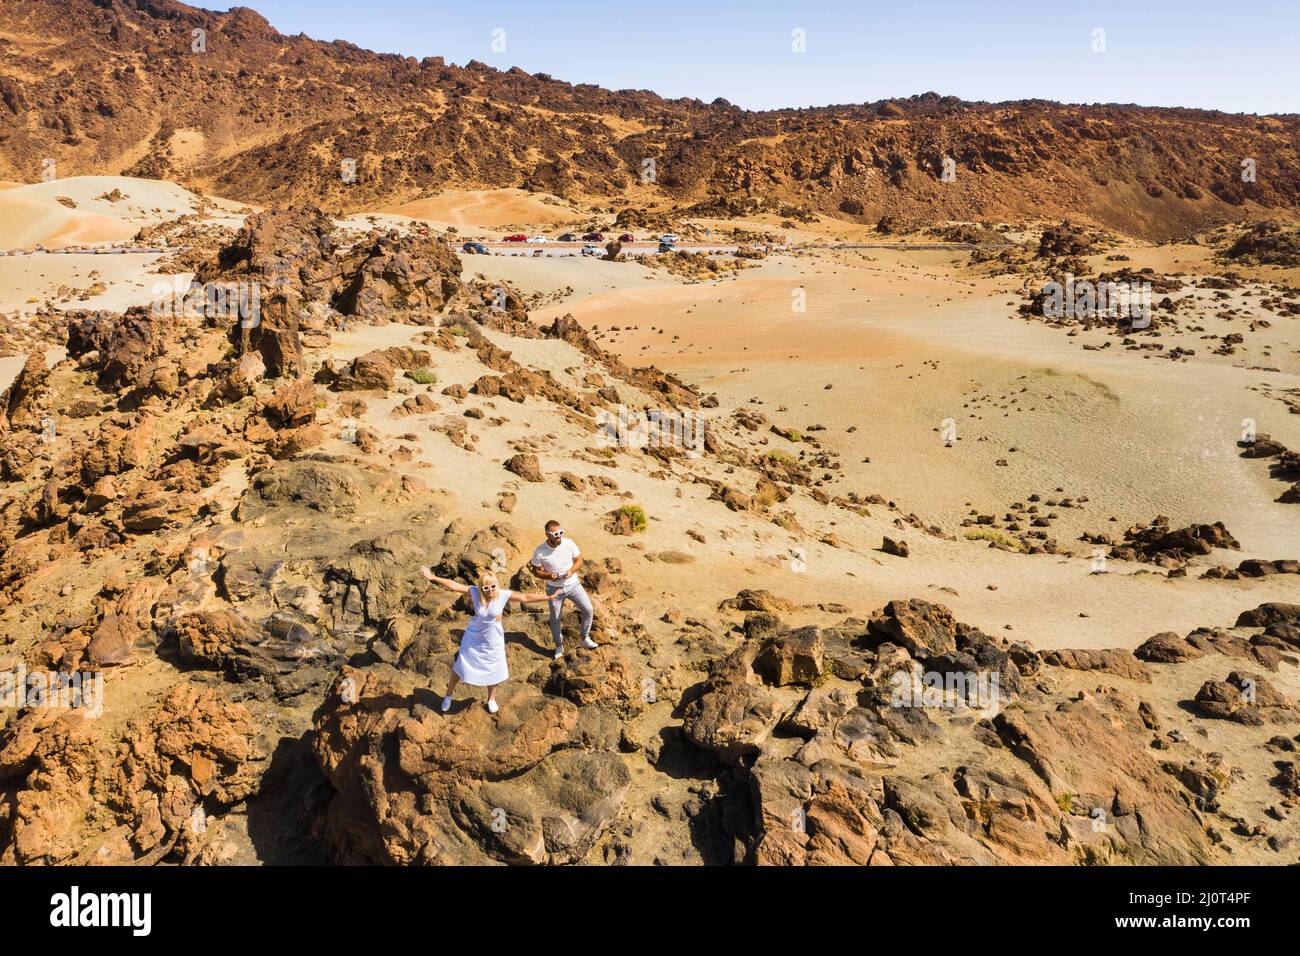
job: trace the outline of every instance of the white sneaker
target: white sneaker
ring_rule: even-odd
[[[444,714],[449,711],[452,704],[452,699],[449,695],[443,697],[441,704],[441,710]]]
[[[555,649],[554,655],[554,659],[558,661],[563,659],[564,655],[564,651],[562,646],[560,646]]]
[[[487,709],[489,713],[495,714],[499,711],[499,706],[495,700],[488,700],[486,704]]]
[[[599,645],[592,640],[588,637],[583,640],[581,645],[583,648],[590,649],[596,649]]]

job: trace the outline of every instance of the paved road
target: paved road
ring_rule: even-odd
[[[540,244],[488,242],[483,243],[491,253],[518,256],[531,256],[538,252],[542,256],[573,256],[581,254],[581,249],[589,243],[568,243],[551,242]],[[674,246],[679,251],[727,254],[735,251],[740,247],[734,244],[679,243]],[[644,243],[622,243],[623,254],[658,254],[658,242],[646,242]],[[600,249],[600,255],[605,255],[605,243],[590,243]]]
[[[977,243],[845,243],[803,243],[765,246],[768,252],[776,253],[802,249],[885,249],[907,251],[966,251],[978,248]],[[553,242],[533,244],[519,243],[485,242],[485,246],[494,254],[543,257],[580,255],[582,247],[588,243],[565,243]],[[717,254],[732,254],[742,247],[738,244],[718,244],[682,242],[675,245],[677,251]],[[622,244],[622,252],[626,254],[657,254],[658,246],[656,242]],[[591,243],[599,247],[603,256],[605,243]],[[754,248],[753,244],[745,244],[745,248]]]
[[[888,249],[909,251],[946,250],[970,250],[980,248],[979,244],[971,243],[830,243],[828,244],[802,244],[799,248],[861,249]]]
[[[803,243],[765,246],[770,253],[804,249],[885,249],[908,251],[940,251],[969,250],[979,248],[978,244],[967,243]],[[580,255],[582,247],[588,243],[567,243],[551,242],[540,244],[490,242],[484,244],[491,252],[506,255],[556,257]],[[0,251],[0,256],[16,257],[46,255],[156,255],[166,253],[167,249],[150,247],[128,248],[115,248],[100,247],[89,249],[68,248],[49,250],[22,250]],[[742,247],[738,244],[719,244],[683,242],[675,245],[675,250],[714,254],[732,254]],[[622,243],[622,252],[630,254],[657,254],[658,242]],[[605,243],[594,243],[604,255]],[[754,244],[746,244],[745,248],[754,248]]]
[[[163,254],[169,250],[162,248],[113,248],[102,247],[89,249],[67,248],[48,250],[26,250],[20,249],[7,251],[0,251],[0,256],[21,257],[25,256],[52,255],[149,255]]]

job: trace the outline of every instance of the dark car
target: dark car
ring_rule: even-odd
[[[468,254],[481,254],[485,255],[489,254],[488,248],[483,243],[470,241],[463,244],[462,251]]]
[[[526,242],[528,237],[524,234],[512,234],[504,237],[503,241],[510,242]]]
[[[635,240],[633,235],[629,233],[624,233],[618,237],[618,242],[634,242]]]
[[[604,235],[599,232],[591,232],[583,235],[582,240],[588,242],[599,242],[604,240]]]
[[[661,240],[658,247],[658,253],[666,253],[675,251],[675,247],[673,242],[665,240]]]
[[[566,233],[559,236],[556,241],[561,242],[575,242],[578,238],[574,233]]]

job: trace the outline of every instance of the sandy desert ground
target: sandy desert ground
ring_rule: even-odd
[[[559,518],[592,562],[616,562],[637,585],[635,606],[607,628],[615,643],[626,628],[654,635],[648,661],[664,664],[681,623],[715,618],[720,603],[748,588],[780,596],[788,625],[826,625],[845,614],[863,618],[894,599],[923,598],[991,635],[1038,649],[1133,650],[1159,632],[1232,627],[1241,611],[1268,602],[1296,602],[1300,579],[1291,573],[1223,581],[1199,576],[1209,566],[1300,557],[1300,510],[1276,501],[1284,489],[1261,460],[1240,457],[1243,420],[1290,448],[1300,447],[1300,330],[1294,317],[1275,316],[1224,355],[1212,346],[1247,323],[1218,309],[1254,310],[1263,290],[1300,285],[1300,268],[1239,268],[1240,285],[1214,300],[1195,283],[1223,271],[1206,245],[1158,245],[1125,239],[1085,260],[1096,271],[1120,253],[1129,267],[1183,275],[1197,325],[1183,321],[1138,338],[1163,350],[1127,347],[1106,327],[1075,332],[1018,314],[1025,280],[972,261],[970,251],[812,248],[811,240],[893,241],[847,222],[822,221],[788,236],[791,246],[716,277],[677,274],[642,260],[460,256],[464,282],[507,287],[529,304],[527,320],[539,331],[568,314],[629,367],[654,365],[717,399],[702,411],[713,428],[752,412],[766,416],[745,453],[808,464],[809,484],[767,513],[727,509],[712,492],[737,470],[720,459],[668,467],[650,456],[606,463],[592,453],[591,426],[535,397],[519,402],[473,394],[484,365],[472,349],[436,350],[433,427],[415,426],[400,407],[423,392],[407,381],[346,410],[332,395],[319,401],[319,453],[347,457],[356,449],[337,435],[344,418],[369,431],[386,464],[421,480],[446,520],[478,526],[501,518],[501,494],[513,496],[508,520],[531,542],[546,519]],[[114,177],[85,178],[9,188],[0,194],[0,248],[28,250],[0,258],[0,310],[17,331],[43,314],[149,306],[160,278],[188,283],[191,272],[159,275],[162,253],[31,252],[35,246],[127,246],[141,228],[201,211],[203,225],[232,230],[244,220],[238,207],[166,184]],[[1232,813],[1254,820],[1274,802],[1265,751],[1242,749],[1239,726],[1201,721],[1183,705],[1205,679],[1222,678],[1222,659],[1205,658],[1150,686],[1117,674],[1054,668],[1056,694],[1113,687],[1142,696],[1201,747],[1229,752],[1247,771],[1230,799]],[[345,226],[489,228],[507,223],[547,232],[570,214],[556,204],[514,190],[461,192],[351,216]],[[1165,515],[1173,528],[1222,521],[1241,547],[1193,559],[1187,574],[1111,557],[1100,575],[1084,533],[1115,534]],[[0,619],[9,641],[19,647],[33,622],[59,620],[93,597],[99,581],[152,547],[144,537],[124,552],[49,565]],[[523,336],[485,324],[481,332],[521,365],[577,391],[603,366],[563,339]],[[336,328],[307,351],[312,368],[342,368],[374,350],[428,346],[427,326],[359,322]],[[1047,554],[992,547],[971,516],[1023,512],[1026,501],[1041,501],[1055,547]],[[154,658],[111,675],[124,689],[108,700],[104,734],[125,727],[141,701],[167,688],[171,665]],[[86,392],[59,342],[28,340],[0,361],[0,391],[14,382],[29,348],[40,346],[60,388]],[[231,463],[208,491],[211,514],[234,513],[251,486],[243,468]],[[609,533],[610,506],[621,500],[642,505],[649,527],[635,536]],[[959,751],[924,747],[906,757],[901,771],[960,763]],[[547,481],[519,480],[501,467],[519,449],[532,450]],[[256,854],[234,813],[228,857],[252,861]],[[1288,661],[1269,677],[1285,695],[1300,697],[1296,666]],[[875,502],[860,509],[828,506],[811,495],[814,490]],[[190,365],[223,360],[212,340],[196,338]],[[654,393],[619,382],[619,398],[642,407],[656,402]],[[1243,842],[1236,858],[1277,862],[1279,851]],[[638,764],[633,791],[652,794],[662,777]],[[588,476],[577,490],[564,490],[548,477],[573,470]],[[682,841],[669,824],[647,822],[654,841]],[[886,536],[908,541],[906,558],[880,550]],[[475,436],[467,447],[447,439],[467,421]],[[592,474],[617,483],[619,498],[594,489]],[[774,753],[790,760],[796,741],[774,742]],[[679,719],[666,705],[647,711],[663,722]],[[955,442],[944,441],[945,419],[956,425]],[[1195,352],[1178,360],[1167,357],[1178,346]],[[758,220],[726,225],[769,230]],[[71,422],[68,442],[87,436]],[[130,199],[99,199],[116,188]]]
[[[724,409],[751,406],[781,425],[811,434],[842,462],[837,485],[885,498],[930,523],[952,531],[970,511],[1000,511],[1033,493],[1090,499],[1062,517],[1058,536],[1074,556],[1022,556],[985,548],[985,543],[913,536],[913,555],[905,562],[863,547],[848,552],[819,543],[832,530],[844,538],[850,516],[813,523],[804,536],[770,529],[722,548],[691,543],[683,534],[713,509],[673,498],[655,509],[646,547],[681,548],[710,565],[711,592],[687,586],[700,573],[696,567],[664,567],[666,603],[699,610],[742,587],[772,587],[797,598],[869,606],[906,589],[952,587],[949,603],[982,626],[1031,633],[1042,646],[1137,646],[1155,615],[1175,630],[1230,616],[1246,589],[1261,602],[1295,594],[1287,579],[1205,585],[1132,572],[1092,575],[1091,547],[1072,538],[1168,515],[1176,525],[1222,520],[1243,544],[1242,557],[1283,558],[1300,548],[1300,522],[1273,503],[1279,487],[1258,464],[1235,454],[1244,418],[1289,446],[1300,445],[1300,420],[1267,394],[1300,389],[1300,336],[1285,323],[1253,336],[1246,354],[1176,363],[1130,352],[1084,351],[1081,338],[1011,316],[1016,282],[976,275],[960,253],[876,249],[779,254],[725,280],[689,283],[638,263],[462,256],[466,273],[556,299],[530,313],[539,326],[568,312],[631,365],[653,364],[718,395]],[[54,245],[73,236],[123,240],[144,225],[199,207],[196,198],[175,186],[116,177],[89,177],[9,191],[0,245]],[[155,255],[53,255],[0,258],[0,312],[52,299],[59,287],[84,288],[97,280],[105,290],[68,307],[119,310],[153,300]],[[552,224],[546,204],[513,191],[456,193],[377,221],[486,226],[505,220],[545,231]],[[336,335],[326,356],[346,361],[369,349],[408,344],[412,330],[397,325]],[[1211,269],[1204,247],[1129,249],[1135,267]],[[468,514],[495,476],[485,473],[458,479]],[[864,543],[893,524],[853,517],[851,537]],[[538,525],[554,506],[524,496],[518,513]],[[18,213],[19,201],[62,209],[34,222]],[[0,358],[0,388],[7,387],[23,357]],[[89,198],[117,187],[135,200],[119,204]],[[806,572],[789,572],[791,548],[807,551]],[[947,448],[938,429],[951,417],[959,440]],[[798,455],[798,445],[769,435],[772,448]],[[1272,283],[1295,282],[1298,272],[1269,270]],[[52,204],[55,194],[77,199],[77,211]],[[804,292],[804,311],[791,307],[796,290]],[[601,515],[593,508],[584,520],[594,530]],[[1167,344],[1198,344],[1186,333]]]

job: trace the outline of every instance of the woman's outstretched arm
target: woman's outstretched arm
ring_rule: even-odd
[[[451,591],[462,594],[470,591],[470,587],[449,579],[439,577],[433,574],[430,568],[426,567],[420,567],[419,571],[424,578],[432,583]]]
[[[546,601],[562,600],[564,596],[563,592],[558,592],[554,595],[550,595],[538,593],[525,593],[513,592],[509,600],[521,604],[536,603]]]

